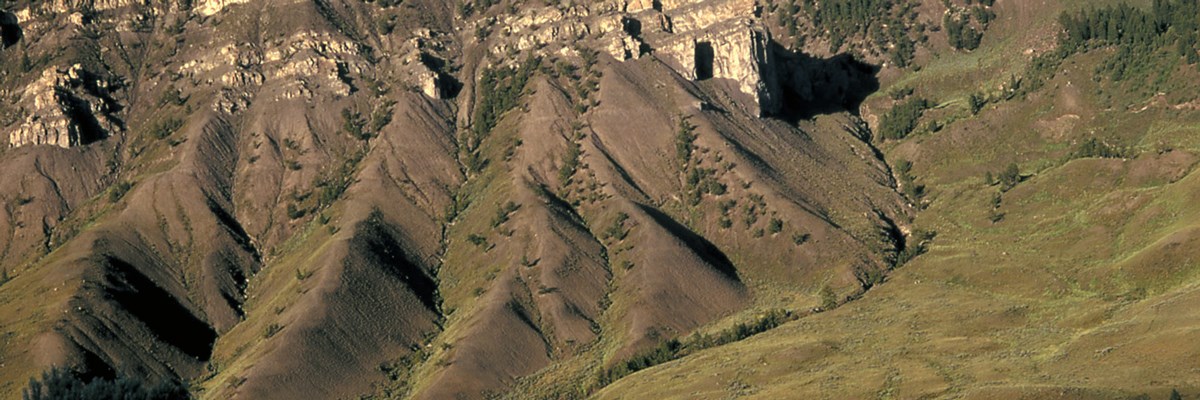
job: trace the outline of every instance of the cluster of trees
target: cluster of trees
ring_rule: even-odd
[[[968,8],[946,14],[943,19],[943,26],[946,32],[949,44],[956,49],[965,50],[975,50],[980,44],[983,36],[991,21],[995,19],[995,14],[990,8],[994,0],[984,0],[975,5],[973,1],[966,1]],[[972,20],[978,23],[979,30],[972,24]],[[953,6],[946,2],[947,7],[954,11]]]
[[[681,117],[675,136],[676,152],[676,157],[679,161],[681,165],[685,165],[690,164],[691,156],[695,148],[694,142],[698,135],[694,132],[695,128],[685,117]]]
[[[342,130],[354,138],[360,140],[368,140],[380,134],[383,128],[392,121],[392,108],[397,102],[393,100],[385,100],[372,112],[370,122],[359,112],[349,108],[343,109],[341,113],[343,123]],[[377,82],[372,85],[374,90],[386,92],[386,90],[377,86],[379,83]]]
[[[993,223],[1000,222],[1005,217],[1005,213],[1001,212],[1002,198],[1003,194],[1013,188],[1023,180],[1017,163],[1011,163],[998,174],[994,174],[990,171],[987,171],[984,176],[984,184],[988,186],[999,185],[999,191],[993,194],[990,200],[990,207],[988,219]]]
[[[163,139],[171,135],[183,127],[184,123],[181,119],[173,117],[169,117],[157,122],[157,123],[150,127],[150,136],[156,139]]]
[[[732,327],[713,334],[694,334],[687,341],[685,347],[689,349],[696,350],[714,347],[742,340],[749,337],[769,330],[796,319],[798,316],[786,310],[778,309],[772,309],[761,315],[753,321],[739,323]]]
[[[771,234],[776,234],[782,231],[784,226],[783,220],[777,218],[773,218],[769,220],[767,231]]]
[[[797,315],[785,310],[773,309],[759,316],[754,321],[739,323],[732,327],[713,334],[694,334],[684,342],[674,339],[661,342],[658,346],[638,354],[605,370],[599,375],[596,387],[602,387],[635,372],[660,364],[677,359],[691,353],[704,349],[735,342],[769,330],[796,319]]]
[[[830,286],[826,285],[820,289],[819,295],[821,300],[820,311],[825,311],[834,309],[839,305],[840,299],[834,290]]]
[[[1002,221],[1006,213],[1001,212],[1000,208],[1002,204],[1002,193],[996,191],[993,195],[990,201],[991,207],[989,211],[989,219],[993,224]]]
[[[1022,179],[1018,165],[1015,163],[1011,163],[998,175],[997,180],[1000,185],[1001,192],[1006,192],[1016,186]]]
[[[920,204],[925,195],[925,185],[916,183],[915,178],[911,173],[912,164],[910,161],[901,159],[897,162],[895,170],[900,185],[904,194],[913,202]]]
[[[502,114],[516,106],[520,96],[528,80],[537,69],[541,58],[530,57],[517,68],[497,68],[484,70],[478,84],[478,104],[475,108],[474,124],[472,128],[476,138],[480,139],[493,129]]]
[[[500,0],[461,0],[457,6],[459,15],[465,18],[477,11],[481,13],[485,12],[493,6],[500,3]]]
[[[1058,19],[1063,31],[1060,35],[1056,49],[1034,58],[1027,69],[1020,94],[1028,93],[1038,89],[1054,76],[1065,59],[1075,54],[1099,48],[1116,47],[1117,51],[1096,71],[1108,74],[1113,81],[1137,80],[1140,85],[1153,72],[1160,73],[1159,85],[1170,86],[1170,79],[1164,79],[1181,56],[1188,64],[1200,63],[1200,55],[1196,53],[1197,38],[1200,34],[1200,22],[1195,17],[1200,10],[1197,0],[1154,0],[1150,12],[1130,6],[1126,3],[1097,9],[1091,8],[1073,13],[1063,12]]]
[[[905,246],[896,255],[893,264],[895,268],[903,265],[928,251],[928,247],[936,236],[938,232],[926,230],[915,229],[909,238],[905,242]]]
[[[883,18],[882,10],[890,10],[893,4],[892,0],[821,0],[811,15],[815,25],[828,31],[834,47],[839,47],[847,37],[865,33],[876,19]],[[805,1],[806,9],[812,9],[811,2]]]
[[[120,181],[112,186],[108,194],[108,198],[111,203],[115,203],[122,199],[126,193],[127,193],[131,190],[133,186],[133,182],[127,181]]]
[[[603,387],[635,372],[679,358],[683,345],[678,339],[670,339],[647,351],[638,354],[625,361],[603,371],[598,378],[597,387]]]
[[[910,99],[895,106],[881,117],[880,122],[880,134],[884,139],[893,140],[903,139],[911,133],[917,127],[917,123],[919,119],[927,109],[931,108],[934,104],[926,99],[919,97],[915,97]]]
[[[351,152],[338,164],[322,171],[313,181],[312,185],[316,192],[316,197],[312,196],[312,192],[301,193],[295,192],[291,195],[293,202],[289,202],[285,209],[287,216],[291,219],[298,219],[312,212],[320,211],[330,206],[340,198],[355,180],[354,176],[357,171],[358,166],[366,155],[366,148]],[[298,162],[293,161],[294,165],[299,166]]]
[[[889,25],[888,36],[893,46],[888,51],[888,59],[899,68],[906,68],[911,64],[916,52],[916,42],[910,38],[903,27],[899,25]]]
[[[978,48],[984,34],[978,31],[970,24],[970,16],[954,16],[947,14],[943,20],[943,25],[950,45],[956,49],[971,50]]]
[[[1022,178],[1018,165],[1015,163],[1011,163],[998,174],[994,174],[990,171],[986,172],[984,178],[984,183],[989,186],[1000,184],[1000,192],[1007,192],[1021,182]]]
[[[583,136],[581,131],[577,130],[573,133],[572,139],[567,143],[567,151],[562,157],[561,164],[558,173],[559,181],[564,187],[570,184],[573,177],[580,164],[580,158],[582,154],[582,148],[579,142]]]
[[[683,169],[685,198],[688,205],[695,206],[699,204],[705,194],[721,195],[726,193],[728,187],[717,180],[717,170],[712,168],[706,168],[699,166],[699,162],[693,161],[692,156],[696,149],[695,141],[698,136],[693,125],[685,117],[681,117],[675,136],[676,158]]]
[[[1065,32],[1060,41],[1060,45],[1070,51],[1085,50],[1089,47],[1100,47],[1114,45],[1122,45],[1145,49],[1150,49],[1173,45],[1182,50],[1193,50],[1197,40],[1197,29],[1200,25],[1200,7],[1196,0],[1155,0],[1149,12],[1136,8],[1125,3],[1097,9],[1088,9],[1074,14],[1064,13],[1060,15],[1059,21]]]
[[[492,228],[496,228],[505,223],[510,219],[511,214],[519,210],[520,206],[512,201],[508,201],[497,210],[496,213],[491,222]]]
[[[926,39],[923,25],[916,23],[914,28],[916,3],[908,0],[794,0],[786,3],[776,11],[779,19],[778,23],[787,30],[789,36],[797,39],[797,48],[804,43],[797,22],[801,12],[807,15],[817,29],[817,34],[829,38],[831,51],[838,51],[852,38],[864,38],[885,52],[891,62],[901,68],[909,66],[915,54],[916,45]]]
[[[1058,19],[1064,31],[1059,40],[1059,51],[1056,55],[1059,60],[1076,53],[1093,49],[1113,46],[1117,47],[1117,53],[1108,59],[1100,69],[1115,81],[1133,80],[1144,81],[1152,72],[1168,73],[1180,56],[1188,64],[1200,64],[1200,55],[1197,51],[1197,45],[1200,40],[1200,5],[1197,0],[1155,0],[1148,11],[1131,6],[1125,3],[1101,8],[1092,8],[1074,13],[1062,13]]]
[[[370,138],[370,134],[366,130],[367,121],[362,116],[360,112],[354,111],[347,108],[342,110],[343,130],[353,137],[360,140],[365,140]]]
[[[477,104],[474,111],[472,127],[463,141],[463,149],[467,152],[465,163],[469,170],[476,172],[482,169],[483,163],[478,151],[479,144],[496,125],[503,114],[517,106],[527,83],[540,66],[541,58],[531,56],[515,68],[490,68],[484,70],[477,86]]]
[[[686,174],[685,185],[686,196],[689,205],[696,206],[701,202],[703,195],[708,194],[719,196],[727,193],[727,186],[717,180],[717,170],[712,168],[705,168],[697,166],[692,166]]]
[[[178,384],[170,383],[150,385],[139,380],[127,377],[118,377],[113,380],[98,378],[88,380],[66,369],[55,368],[43,373],[41,379],[31,379],[28,385],[22,392],[22,400],[180,400],[189,398],[187,390]]]
[[[625,223],[630,217],[629,215],[623,212],[619,212],[613,221],[602,233],[602,238],[607,239],[611,239],[615,241],[622,241],[627,237],[630,231],[625,227]]]
[[[988,100],[986,96],[981,94],[975,93],[971,93],[968,97],[968,106],[972,115],[977,115],[983,108],[987,104]]]
[[[401,4],[403,0],[363,0],[367,3],[374,3],[381,7],[386,8],[397,6]]]
[[[602,72],[596,68],[599,58],[600,51],[581,46],[576,48],[583,63],[584,75],[580,76],[572,74],[566,76],[570,79],[576,95],[579,99],[575,106],[575,111],[579,114],[585,113],[589,108],[598,104],[598,100],[594,98],[588,100],[591,93],[598,92],[600,83],[599,79],[602,77]]]
[[[358,165],[365,156],[366,150],[360,150],[350,154],[342,163],[335,168],[316,178],[313,185],[318,189],[317,208],[322,208],[331,205],[335,200],[339,198],[354,180],[354,176]]]
[[[1128,156],[1132,149],[1113,145],[1092,138],[1087,141],[1080,144],[1068,157],[1072,159],[1081,158],[1123,158]]]
[[[183,106],[188,99],[182,96],[182,91],[172,85],[162,93],[157,103],[159,108],[169,105]]]

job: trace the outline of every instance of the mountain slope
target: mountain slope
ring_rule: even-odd
[[[0,2],[2,75],[0,175],[0,396],[13,397],[43,371],[63,366],[83,380],[135,377],[148,383],[184,384],[195,398],[480,398],[971,397],[1126,397],[1191,389],[1193,257],[1196,149],[1194,36],[1182,1],[1090,12],[1082,3],[879,1],[760,2],[744,0],[608,1],[577,3],[393,1],[22,2]],[[1125,28],[1082,33],[1081,23],[1101,16]]]

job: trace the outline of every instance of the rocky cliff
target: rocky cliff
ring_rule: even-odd
[[[557,7],[526,7],[515,13],[473,19],[470,30],[476,33],[474,40],[485,39],[479,35],[497,29],[495,37],[489,36],[492,54],[504,58],[523,51],[567,55],[583,46],[601,49],[620,62],[650,55],[674,69],[680,76],[693,81],[716,79],[745,96],[752,112],[764,117],[782,111],[784,90],[795,91],[812,77],[802,76],[780,64],[789,57],[775,41],[762,21],[761,5],[747,0],[666,3],[617,2]],[[277,99],[311,98],[313,86],[327,88],[344,97],[353,89],[347,76],[363,73],[363,65],[345,61],[343,56],[361,52],[358,41],[334,38],[325,33],[302,31],[272,40],[265,48],[240,48],[236,41],[223,47],[211,47],[172,69],[173,79],[188,78],[192,84],[223,88],[221,97],[214,99],[213,107],[226,113],[246,105],[246,93],[262,85],[264,80],[290,81],[275,94]],[[83,85],[78,74],[89,73],[78,64],[67,68],[49,67],[38,82],[32,83],[20,101],[26,122],[15,128],[10,127],[10,145],[53,144],[67,147],[89,142],[121,128],[111,112],[122,107],[109,97],[109,83],[89,77],[87,93],[67,89]],[[397,47],[396,71],[405,84],[433,98],[450,97],[459,84],[443,70],[447,33],[420,27]],[[33,34],[44,34],[48,23],[32,16],[66,14],[73,24],[83,28],[83,12],[94,13],[135,7],[134,3],[102,2],[80,11],[63,4],[45,3],[16,11],[18,22]],[[202,17],[214,17],[228,7],[237,7],[246,1],[209,0],[197,3],[192,11]],[[111,13],[113,25],[137,24],[139,20],[117,21],[124,13]],[[153,17],[154,10],[142,10],[142,20]],[[175,20],[173,28],[182,28],[186,21]],[[72,120],[68,113],[85,121]]]
[[[49,145],[69,147],[90,143],[104,138],[123,129],[123,124],[117,115],[121,107],[111,95],[114,85],[85,71],[78,63],[63,70],[52,68],[46,69],[38,79],[26,86],[16,106],[25,111],[24,119],[10,132],[9,139],[11,146],[34,145]]]
[[[740,0],[667,2],[603,2],[589,6],[527,9],[524,13],[480,20],[476,29],[498,26],[504,41],[496,48],[497,54],[509,53],[511,47],[518,51],[540,50],[552,53],[585,43],[596,46],[618,60],[629,60],[651,55],[669,65],[680,75],[691,80],[721,79],[749,98],[748,104],[758,107],[757,113],[763,115],[778,111],[780,106],[778,81],[770,34],[760,22],[761,6],[754,1]]]

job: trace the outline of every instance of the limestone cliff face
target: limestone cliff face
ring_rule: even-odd
[[[541,54],[573,54],[579,47],[600,50],[621,61],[655,56],[687,79],[701,81],[713,79],[745,95],[744,103],[753,114],[764,116],[780,109],[777,63],[770,49],[771,35],[759,20],[759,9],[753,0],[683,1],[618,0],[557,7],[528,7],[516,13],[477,19],[471,29],[496,33],[489,44],[493,54],[512,63],[512,54],[537,50]],[[192,53],[170,72],[197,87],[219,87],[211,101],[212,110],[230,114],[247,108],[253,99],[313,101],[314,91],[345,97],[356,89],[347,77],[367,70],[361,43],[324,33],[302,31],[270,40],[265,47],[249,47],[233,42]],[[88,85],[51,68],[27,90],[21,102],[27,112],[19,125],[7,128],[10,146],[47,144],[70,147],[121,131],[116,107],[100,85]],[[398,48],[392,71],[406,86],[431,98],[446,98],[456,91],[457,82],[444,71],[444,37],[426,29],[413,32]],[[81,10],[108,11],[140,6],[128,0],[111,0],[77,4],[60,0],[32,5],[14,14],[30,35],[52,28],[55,18],[67,18],[78,30],[89,24]],[[246,0],[204,0],[194,3],[193,13],[203,16],[218,16],[232,6],[258,7]],[[114,25],[127,28],[155,13],[109,13],[90,18],[125,18]],[[85,88],[97,88],[98,93],[87,92]]]
[[[777,77],[775,56],[770,51],[770,34],[750,21],[739,24],[735,24],[720,30],[707,30],[683,37],[664,47],[661,53],[670,58],[669,64],[675,66],[680,74],[692,80],[721,79],[730,80],[740,92],[749,96],[753,103],[758,105],[759,117],[778,111],[779,107],[779,84]]]
[[[395,67],[397,75],[402,76],[402,81],[419,91],[429,98],[438,99],[453,97],[457,90],[458,83],[444,71],[448,63],[441,54],[447,49],[449,38],[445,34],[427,29],[419,29],[414,32],[412,37],[400,44],[398,51],[402,56]]]
[[[56,0],[32,2],[24,7],[11,10],[25,37],[43,37],[47,35],[56,35],[62,33],[64,26],[74,30],[101,20],[112,23],[118,32],[124,32],[147,28],[150,24],[149,20],[156,16],[152,8],[145,3],[133,0]],[[60,18],[66,21],[66,24],[60,24]],[[136,10],[128,13],[127,10]]]
[[[758,19],[760,11],[754,1],[730,0],[718,2],[698,2],[692,1],[666,2],[661,6],[665,9],[663,19],[667,22],[659,35],[664,43],[661,52],[681,74],[693,80],[716,79],[730,80],[741,93],[748,95],[753,103],[758,105],[759,117],[779,110],[779,86],[774,57],[770,50],[771,36]]]
[[[198,98],[208,102],[206,108],[222,114],[236,114],[247,109],[255,101],[284,101],[315,102],[326,96],[333,99],[347,98],[365,82],[354,82],[351,76],[380,73],[391,76],[404,88],[437,100],[455,96],[459,83],[445,70],[448,64],[445,52],[451,35],[422,28],[404,34],[382,36],[390,53],[386,66],[375,72],[381,60],[371,58],[379,44],[367,44],[339,33],[298,26],[285,34],[266,39],[262,44],[251,44],[244,38],[221,37],[209,44],[173,50],[173,60],[164,71],[185,98],[194,93],[215,93]],[[19,115],[5,119],[0,131],[11,147],[35,145],[77,146],[124,131],[123,108],[108,93],[118,89],[84,71],[105,67],[86,64],[72,67],[51,66],[38,78],[25,86],[13,108]],[[268,3],[243,0],[196,0],[189,11],[173,3],[158,8],[127,0],[81,1],[57,1],[26,4],[7,13],[25,37],[36,37],[43,45],[62,47],[81,37],[89,40],[100,27],[114,27],[119,31],[103,39],[123,42],[101,45],[101,54],[127,53],[145,45],[133,36],[151,34],[155,23],[181,24],[171,29],[183,30],[189,15],[217,18],[233,14],[238,6],[254,14]],[[563,19],[560,13],[552,12],[541,16],[547,21]],[[562,34],[555,30],[541,40],[557,40]],[[33,62],[44,55],[32,54]]]
[[[9,142],[12,147],[27,145],[51,145],[63,147],[70,147],[101,139],[113,133],[123,130],[123,123],[114,115],[120,106],[110,96],[110,90],[114,88],[106,80],[95,77],[77,64],[64,70],[53,68],[46,69],[38,79],[27,86],[18,103],[25,112],[24,118],[9,133]]]
[[[752,0],[699,1],[654,1],[632,0],[559,8],[541,8],[528,10],[493,21],[483,20],[478,23],[502,27],[501,38],[495,46],[495,54],[544,49],[568,51],[580,45],[591,45],[622,61],[653,55],[669,65],[681,75],[691,80],[725,79],[738,91],[745,94],[759,116],[776,112],[780,106],[776,62],[770,49],[771,35],[759,21],[760,9]]]
[[[249,2],[249,0],[201,0],[196,5],[195,9],[198,14],[206,16],[211,16],[220,12],[226,7],[237,4],[243,4]]]

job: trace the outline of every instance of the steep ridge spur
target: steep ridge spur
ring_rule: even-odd
[[[821,284],[864,287],[887,266],[884,255],[898,245],[877,235],[880,227],[907,214],[887,168],[870,144],[852,133],[862,124],[849,111],[873,88],[868,67],[847,59],[819,60],[782,51],[765,33],[743,23],[728,38],[701,36],[712,41],[729,40],[706,60],[702,40],[664,28],[661,36],[693,45],[675,54],[657,49],[644,24],[617,8],[601,5],[595,8],[527,8],[516,14],[497,14],[502,33],[482,38],[481,44],[509,54],[490,68],[507,68],[513,49],[540,48],[543,54],[564,54],[539,61],[548,80],[532,79],[528,96],[502,118],[479,147],[484,166],[459,197],[468,204],[453,224],[442,277],[450,316],[446,330],[415,375],[417,397],[434,398],[503,392],[515,384],[525,390],[566,380],[585,381],[580,387],[560,386],[542,395],[569,396],[588,392],[595,373],[670,338],[680,336],[754,305],[779,305],[765,293],[810,293],[812,297],[783,300],[790,307],[811,301]],[[585,36],[616,34],[624,45],[640,30],[634,48],[614,46],[607,55],[582,45],[566,46],[546,32]],[[798,128],[780,120],[756,118],[765,111],[782,112],[784,105],[821,117]],[[547,256],[543,247],[528,247],[528,243],[573,242],[576,254]],[[596,283],[611,280],[598,312],[591,304]],[[762,92],[741,90],[748,79],[756,89],[780,79],[788,85]],[[662,22],[681,9],[644,7],[642,14],[660,13]],[[556,311],[566,295],[574,317],[564,320]],[[713,74],[678,60],[713,62]],[[851,204],[841,203],[845,193],[862,193]],[[574,239],[581,231],[586,226],[593,238]],[[586,321],[594,333],[576,334]],[[547,280],[549,270],[564,281]],[[487,13],[476,25],[492,19]]]

